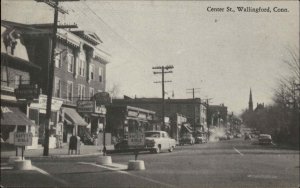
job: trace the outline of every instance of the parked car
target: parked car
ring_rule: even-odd
[[[267,134],[260,134],[258,138],[259,144],[271,144],[272,142],[272,140],[271,135]]]
[[[239,133],[238,133],[233,136],[236,138],[241,138],[243,136]]]
[[[176,147],[176,143],[175,139],[170,138],[167,132],[163,131],[146,131],[145,134],[145,148],[149,150],[154,153],[159,153],[164,150],[169,150],[167,151],[172,152],[175,147]]]
[[[129,149],[128,141],[129,140],[126,139],[122,140],[114,145],[115,150],[124,150]]]
[[[228,140],[227,135],[222,135],[218,137],[220,142],[222,140],[227,140],[227,138]]]
[[[184,136],[183,134],[179,140],[179,144],[181,145],[188,144],[192,145],[195,144],[195,138],[191,135],[193,134],[184,134]]]
[[[203,135],[197,135],[195,138],[195,143],[199,143],[202,144],[203,143],[207,143],[207,137]]]
[[[251,140],[251,135],[247,133],[245,133],[245,138],[243,139],[247,140]]]

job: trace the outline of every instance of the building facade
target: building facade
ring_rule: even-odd
[[[58,29],[57,34],[57,42],[55,50],[55,63],[53,83],[51,122],[51,131],[50,144],[52,136],[55,141],[59,139],[66,143],[73,134],[83,133],[92,134],[93,127],[98,127],[104,119],[89,113],[77,113],[76,109],[77,101],[82,100],[89,100],[98,92],[104,92],[106,84],[106,66],[111,56],[101,48],[102,40],[94,33],[81,30],[62,29]],[[4,21],[7,24],[22,31],[24,43],[28,51],[29,59],[35,65],[41,67],[41,71],[33,75],[32,79],[36,81],[43,92],[39,99],[31,103],[29,109],[29,117],[35,121],[40,126],[39,135],[41,139],[43,137],[45,121],[45,103],[47,100],[48,89],[49,69],[51,57],[52,41],[52,24],[39,24],[29,25]]]
[[[227,107],[223,104],[219,105],[209,105],[208,110],[208,122],[209,126],[225,127],[227,126],[227,122],[228,112]]]
[[[39,72],[41,68],[29,61],[27,51],[22,37],[20,34],[20,32],[9,25],[1,22],[1,138],[5,143],[14,144],[14,132],[24,132],[28,133],[31,132],[33,136],[33,140],[31,148],[37,148],[37,128],[36,124],[29,119],[26,113],[28,101],[24,100],[17,100],[15,90],[19,88],[20,85],[35,85],[36,83],[33,78],[35,74]]]
[[[184,116],[187,120],[194,128],[196,130],[207,131],[207,122],[206,117],[207,113],[206,108],[206,103],[204,103],[198,98],[194,99],[165,99],[165,116],[167,117],[171,117],[175,115],[173,114],[180,114]],[[113,100],[113,104],[125,104],[150,110],[155,111],[158,117],[161,118],[162,110],[162,99],[158,98],[136,98],[134,99],[128,98],[124,99],[115,99]]]

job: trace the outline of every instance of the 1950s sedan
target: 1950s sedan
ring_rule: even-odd
[[[176,146],[176,142],[174,139],[170,138],[167,132],[163,131],[146,131],[145,134],[145,148],[148,149],[150,150],[148,151],[155,153],[159,153],[164,150],[168,150],[171,153]]]

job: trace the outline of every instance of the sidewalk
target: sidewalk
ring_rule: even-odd
[[[68,151],[69,145],[65,145],[61,148],[53,149],[49,149],[49,155],[47,156],[43,156],[43,148],[42,146],[37,149],[29,149],[25,150],[24,155],[25,158],[64,158],[75,157],[92,156],[101,155],[102,153],[103,146],[85,145],[81,145],[80,150],[80,154],[75,155],[75,151],[73,151],[73,154],[68,155]],[[1,159],[10,158],[8,157],[13,156],[17,155],[15,150],[9,151],[2,151],[1,149]],[[106,146],[107,150],[113,150],[114,146],[112,145],[108,145],[110,146]],[[18,155],[21,156],[21,150],[18,151]]]

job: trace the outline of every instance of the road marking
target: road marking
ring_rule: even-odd
[[[69,185],[68,184],[65,180],[55,177],[47,172],[37,167],[32,165],[32,169],[37,171],[55,180],[56,181],[60,182],[61,183],[65,186]]]
[[[1,170],[12,170],[14,168],[11,166],[1,166]]]
[[[244,154],[242,153],[234,147],[233,148],[234,150],[242,156],[244,156]]]
[[[248,175],[247,177],[251,178],[266,179],[276,179],[279,177],[272,175]]]
[[[117,164],[118,163],[113,163],[114,167],[116,164],[116,166],[120,165],[124,167],[126,166],[126,168],[125,169],[123,168],[112,168],[108,166],[100,165],[95,163],[81,162],[77,162],[80,164],[85,164],[94,166],[103,168],[118,172],[119,173],[128,175],[134,177],[138,178],[155,183],[167,187],[175,188],[176,186],[162,182],[149,178],[132,174],[127,171],[123,171],[121,170],[127,170],[127,165]]]

